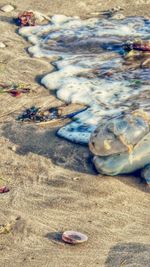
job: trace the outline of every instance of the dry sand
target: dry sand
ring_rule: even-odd
[[[50,70],[49,60],[31,58],[26,50],[30,44],[16,33],[17,28],[13,23],[11,18],[19,12],[28,9],[38,10],[50,15],[55,14],[78,15],[85,17],[92,11],[102,10],[119,5],[124,7],[124,15],[143,15],[148,16],[150,11],[150,1],[126,1],[70,0],[23,0],[11,0],[11,4],[15,4],[18,8],[10,13],[0,12],[0,29],[1,33],[0,40],[6,43],[7,47],[0,50],[0,82],[29,82],[34,90],[30,95],[25,95],[18,98],[14,98],[8,95],[1,95],[0,126],[1,137],[0,142],[0,185],[5,184],[11,188],[9,193],[0,195],[0,225],[9,222],[13,222],[13,230],[8,234],[0,234],[0,267],[76,267],[80,266],[119,267],[123,266],[138,267],[150,267],[150,244],[149,225],[150,221],[149,202],[149,191],[141,181],[139,177],[108,177],[99,175],[93,170],[88,149],[81,146],[72,144],[55,136],[56,128],[48,126],[41,128],[34,125],[20,124],[15,121],[16,115],[25,108],[35,104],[39,106],[51,106],[61,103],[39,84],[40,78]],[[78,230],[88,235],[89,241],[82,245],[74,246],[66,245],[60,241],[60,233],[66,230]],[[0,0],[0,7],[8,1]],[[9,116],[3,116],[10,112]]]

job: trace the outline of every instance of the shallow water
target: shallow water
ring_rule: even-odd
[[[58,98],[68,103],[79,103],[87,105],[88,109],[73,117],[73,122],[63,127],[58,131],[58,135],[77,143],[88,143],[90,135],[99,123],[103,124],[110,119],[135,109],[141,109],[149,110],[150,90],[149,91],[150,79],[150,68],[143,63],[148,58],[150,58],[150,54],[134,55],[128,58],[127,53],[124,49],[124,44],[128,41],[132,41],[136,39],[141,39],[143,40],[150,39],[150,21],[141,17],[131,17],[120,20],[91,18],[84,21],[77,17],[68,17],[60,15],[54,15],[50,24],[44,26],[26,27],[19,30],[20,34],[28,38],[34,45],[28,51],[36,57],[45,57],[54,62],[55,70],[43,78],[41,82],[50,90],[55,90]]]

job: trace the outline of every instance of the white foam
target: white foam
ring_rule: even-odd
[[[74,18],[63,15],[57,14],[53,16],[51,20],[53,24],[63,25],[62,24],[64,23],[73,19]]]
[[[139,17],[135,18],[127,18],[123,20],[108,20],[95,18],[83,20],[77,17],[69,17],[62,15],[56,15],[51,18],[51,22],[47,25],[31,27],[24,27],[19,30],[20,34],[27,38],[35,46],[29,47],[29,52],[36,57],[43,57],[50,58],[53,62],[55,59],[55,71],[47,75],[42,79],[41,83],[45,85],[50,90],[56,90],[56,96],[60,99],[68,103],[80,103],[90,106],[87,110],[73,117],[75,121],[60,129],[58,134],[74,142],[87,143],[91,133],[99,122],[104,123],[113,116],[118,116],[121,112],[128,111],[133,104],[138,104],[138,97],[141,91],[149,90],[149,84],[141,84],[135,88],[130,84],[134,79],[147,80],[150,74],[149,70],[139,70],[140,75],[137,70],[123,71],[124,58],[122,56],[123,51],[122,44],[128,40],[132,40],[136,37],[144,38],[150,38],[150,33],[149,28],[150,22]],[[111,72],[115,73],[107,77],[103,74]],[[135,95],[136,101],[129,100]]]

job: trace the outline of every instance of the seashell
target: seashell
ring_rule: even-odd
[[[7,46],[2,42],[0,42],[0,48],[5,48]]]
[[[6,193],[10,191],[8,187],[4,186],[2,187],[0,187],[0,193]]]
[[[89,238],[85,235],[79,232],[73,231],[67,231],[63,233],[62,236],[62,240],[67,243],[72,244],[76,244],[86,242],[88,239]]]
[[[1,11],[6,12],[10,12],[14,10],[14,6],[7,4],[8,5],[3,5],[5,6],[1,7]]]

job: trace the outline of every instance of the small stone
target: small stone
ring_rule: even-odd
[[[2,42],[0,42],[0,48],[5,48],[7,46]]]
[[[8,5],[3,5],[5,6],[1,7],[1,11],[6,12],[10,12],[14,10],[14,7],[12,5],[6,4]]]
[[[80,179],[79,177],[73,177],[72,180],[77,181],[81,180]]]
[[[18,216],[14,219],[16,220],[20,220],[21,218],[21,216]]]
[[[16,152],[17,149],[15,145],[13,146],[10,147],[10,148],[12,151]]]

